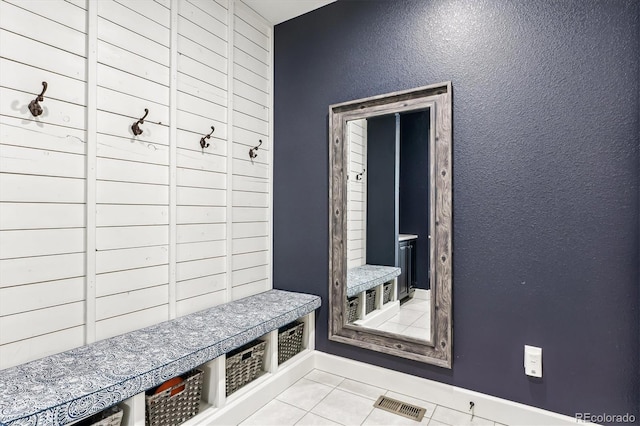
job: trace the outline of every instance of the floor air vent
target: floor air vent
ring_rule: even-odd
[[[374,405],[375,408],[379,408],[392,413],[420,422],[423,418],[426,412],[426,409],[384,396],[380,396]]]

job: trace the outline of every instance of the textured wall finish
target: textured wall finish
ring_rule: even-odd
[[[454,362],[451,371],[328,341],[326,307],[317,318],[317,349],[569,415],[579,412],[639,414],[639,188],[639,115],[640,2],[629,0],[581,0],[351,1],[340,1],[275,27],[274,287],[318,294],[326,299],[328,292],[328,104],[450,80],[453,84],[453,205],[454,209],[453,270]],[[523,375],[523,347],[526,343],[544,348],[544,378],[536,380]]]

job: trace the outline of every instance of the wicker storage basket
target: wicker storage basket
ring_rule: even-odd
[[[102,411],[88,418],[76,423],[76,426],[119,426],[123,417],[123,410],[117,406],[113,406]]]
[[[358,318],[358,314],[359,298],[356,296],[351,298],[347,298],[347,323],[355,322]]]
[[[391,299],[391,292],[393,284],[392,282],[388,282],[384,284],[383,289],[383,302],[381,303],[385,304],[388,303]]]
[[[302,351],[302,346],[304,327],[304,322],[294,322],[280,329],[278,336],[278,363],[280,364],[286,361],[298,353]]]
[[[246,384],[255,379],[262,368],[264,354],[266,345],[266,341],[262,341],[256,340],[232,351],[227,354],[226,361],[226,395],[228,396]]]
[[[371,289],[366,291],[366,298],[365,313],[368,314],[374,310],[375,308],[376,289]]]
[[[195,416],[199,411],[200,398],[203,384],[203,371],[197,370],[193,370],[183,375],[184,380],[174,386],[155,394],[150,395],[146,395],[146,426],[172,426],[177,425]]]

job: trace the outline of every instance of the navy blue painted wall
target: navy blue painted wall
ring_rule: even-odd
[[[640,2],[633,0],[408,0],[354,1],[342,0],[275,27],[274,242],[274,287],[320,294],[325,300],[317,322],[317,349],[569,415],[579,411],[639,414],[639,195],[639,112]],[[327,340],[328,246],[328,108],[329,104],[449,80],[453,82],[453,211],[453,281],[454,369],[447,370],[332,342]],[[544,379],[531,381],[523,372],[523,346],[527,344],[543,347]]]

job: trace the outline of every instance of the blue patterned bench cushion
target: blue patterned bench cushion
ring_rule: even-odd
[[[352,297],[362,292],[389,281],[400,275],[401,269],[398,267],[375,265],[366,265],[352,268],[347,271],[347,297]]]
[[[297,319],[317,309],[321,303],[319,296],[276,290],[266,292],[214,307],[182,317],[0,371],[0,425],[63,425],[90,415],[158,385],[170,378],[175,377]]]

